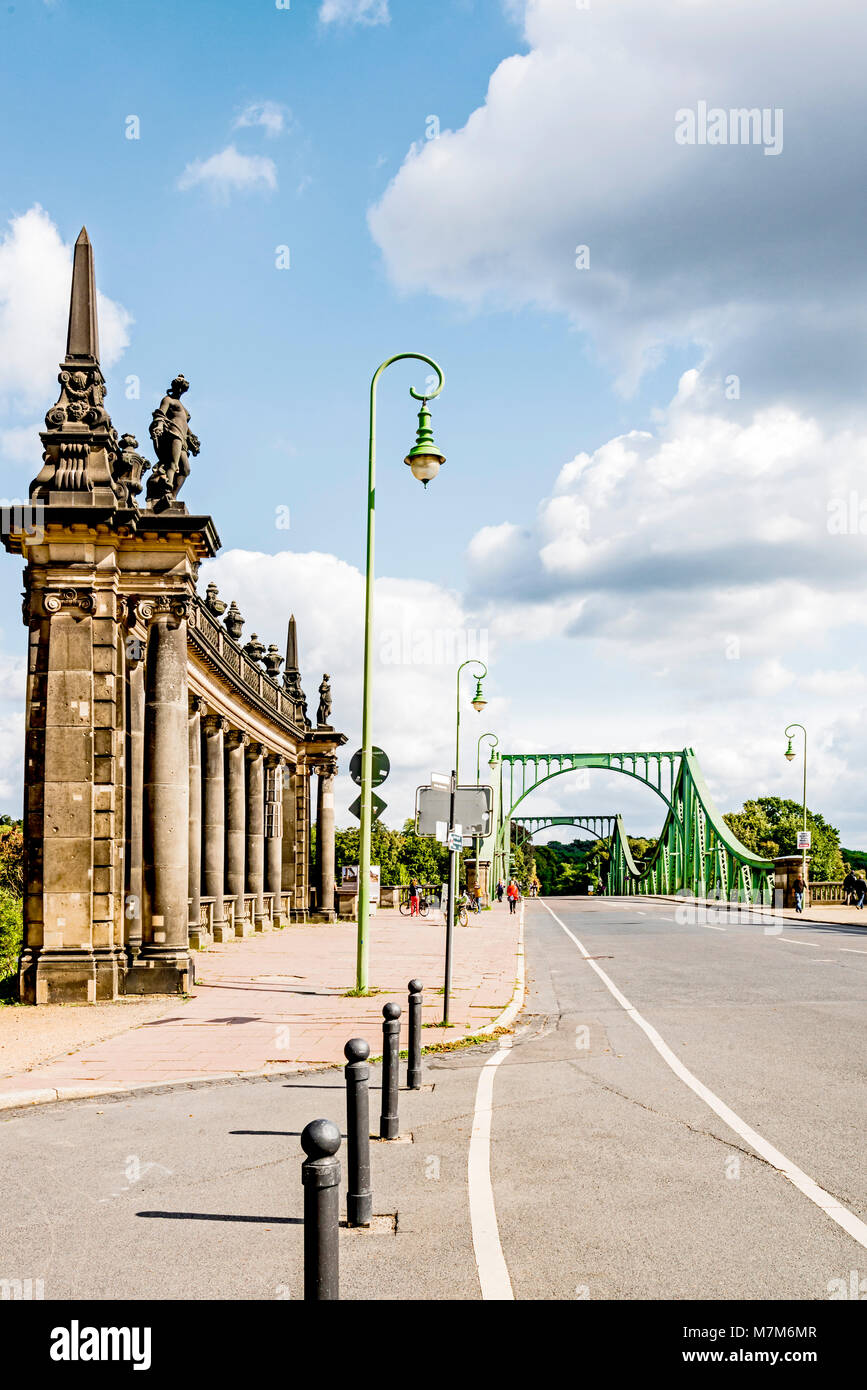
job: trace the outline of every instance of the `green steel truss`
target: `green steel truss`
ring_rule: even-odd
[[[680,750],[659,752],[494,754],[492,760],[496,805],[495,830],[485,846],[486,855],[492,859],[494,877],[510,875],[511,823],[574,824],[577,818],[515,815],[527,796],[554,777],[589,768],[619,772],[649,786],[665,805],[665,818],[655,849],[642,864],[634,862],[621,816],[614,818],[607,891],[617,895],[682,893],[754,902],[773,902],[773,862],[753,854],[736,838],[716,809],[692,748]],[[590,816],[583,819],[590,822],[609,818]]]
[[[596,815],[528,816],[512,817],[512,825],[524,833],[525,839],[530,839],[541,830],[561,826],[568,826],[586,830],[597,840],[610,839],[614,832],[617,816],[613,814],[609,815]]]

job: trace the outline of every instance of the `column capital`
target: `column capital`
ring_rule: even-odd
[[[263,744],[259,742],[248,741],[246,755],[247,759],[252,762],[261,759],[265,753],[265,748]]]
[[[229,722],[226,717],[213,713],[208,713],[204,720],[204,725],[206,734],[211,735],[221,734],[225,735],[229,728]]]
[[[197,716],[204,718],[208,715],[209,711],[208,705],[202,697],[197,695],[191,695],[189,702],[189,714],[191,718]]]
[[[160,593],[134,599],[136,617],[147,625],[159,618],[169,616],[179,623],[188,619],[191,608],[191,599],[184,595]]]
[[[275,769],[285,767],[287,760],[284,755],[278,754],[270,754],[266,756],[266,767],[269,769]]]
[[[96,595],[92,590],[83,588],[64,587],[42,591],[42,601],[45,614],[50,617],[64,609],[76,611],[78,616],[85,615],[95,615],[97,611],[97,602]]]
[[[226,736],[226,744],[231,748],[246,748],[250,742],[250,738],[248,734],[242,730],[230,729]]]
[[[311,766],[311,771],[315,771],[320,776],[324,778],[332,778],[336,776],[338,772],[338,760],[336,756],[330,756],[318,759]]]

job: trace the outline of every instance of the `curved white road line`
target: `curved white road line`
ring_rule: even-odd
[[[856,1216],[748,1125],[684,1066],[658,1033],[629,1002],[608,976],[591,957],[581,942],[548,906],[541,903],[570,938],[630,1018],[640,1027],[654,1047],[676,1075],[738,1135],[754,1148],[762,1158],[781,1173],[865,1249],[867,1249],[867,1225]]]
[[[478,1083],[468,1161],[468,1192],[473,1245],[481,1292],[482,1300],[514,1300],[514,1295],[499,1236],[490,1168],[490,1150],[493,1092],[496,1069],[509,1055],[512,1038],[501,1038],[499,1050],[490,1057],[482,1067]]]

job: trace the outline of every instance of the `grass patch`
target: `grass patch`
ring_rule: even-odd
[[[345,998],[368,997],[372,997],[389,992],[383,990],[375,989],[361,990],[357,989],[353,989],[343,993],[341,997]]]

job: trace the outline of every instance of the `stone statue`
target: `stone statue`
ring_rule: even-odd
[[[188,428],[190,416],[180,398],[190,387],[183,375],[178,375],[154,412],[149,430],[158,462],[153,469],[147,490],[148,499],[158,509],[173,506],[180,488],[190,472],[189,455],[197,456],[200,451],[200,442],[195,434]]]
[[[142,475],[150,467],[149,460],[136,452],[138,448],[138,441],[132,434],[126,433],[120,437],[113,470],[121,506],[132,507],[138,506],[135,500],[142,490]]]
[[[319,687],[320,700],[317,715],[317,725],[328,727],[332,708],[332,701],[329,675],[325,673]]]

